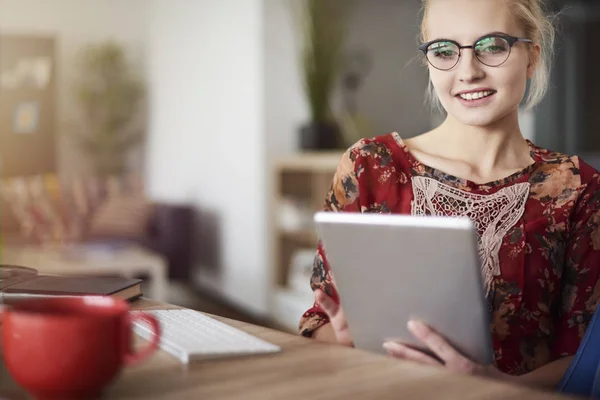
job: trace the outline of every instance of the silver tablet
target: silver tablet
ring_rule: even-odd
[[[406,215],[336,212],[320,212],[315,215],[316,228],[322,242],[349,326],[356,347],[385,354],[382,344],[388,340],[398,340],[417,348],[422,348],[405,326],[410,318],[420,319],[439,332],[462,353],[474,361],[484,364],[492,363],[493,357],[488,310],[480,267],[475,230],[469,219],[454,217],[421,217]]]

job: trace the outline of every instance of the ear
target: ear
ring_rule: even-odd
[[[527,69],[527,79],[531,79],[537,66],[539,61],[541,58],[541,48],[539,44],[533,44],[531,47],[530,52],[529,63]]]

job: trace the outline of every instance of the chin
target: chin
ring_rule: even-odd
[[[468,126],[478,127],[482,127],[489,126],[495,123],[503,117],[500,115],[490,115],[490,113],[479,113],[476,115],[464,115],[467,114],[476,114],[474,113],[456,113],[458,114],[453,114],[454,118],[461,123]]]
[[[467,108],[459,104],[453,104],[453,107],[447,108],[454,119],[467,126],[482,127],[493,125],[508,115],[513,109],[517,109],[517,107],[504,107],[500,108],[492,103],[481,107]]]

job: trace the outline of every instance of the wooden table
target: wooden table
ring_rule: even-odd
[[[281,346],[283,350],[280,354],[196,363],[185,366],[160,350],[143,365],[127,369],[107,388],[104,399],[169,399],[241,399],[245,400],[282,399],[364,399],[368,398],[387,399],[493,399],[546,400],[565,397],[474,377],[452,374],[442,369],[418,365],[346,347],[321,343],[301,337],[223,318],[215,317],[219,320]],[[0,366],[0,399],[20,400],[29,398],[11,379],[2,362]],[[131,304],[134,309],[160,309],[179,308],[173,305],[141,299]]]

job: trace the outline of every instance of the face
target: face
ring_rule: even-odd
[[[450,116],[467,125],[474,126],[488,126],[517,111],[525,92],[527,80],[533,73],[536,45],[521,42],[517,42],[509,49],[505,42],[492,39],[479,41],[475,50],[484,63],[480,62],[475,55],[474,49],[461,49],[458,64],[448,70],[439,70],[429,64],[430,79],[443,106]],[[471,45],[478,39],[491,33],[502,33],[510,36],[523,37],[523,30],[519,27],[511,14],[505,1],[475,0],[430,0],[426,24],[427,28],[427,41],[439,39],[450,39],[462,46]],[[442,67],[451,66],[451,48],[441,42],[437,51],[429,52],[429,59],[433,56],[442,57]],[[510,56],[500,65],[495,67],[484,64],[497,64],[504,59],[503,54]]]

